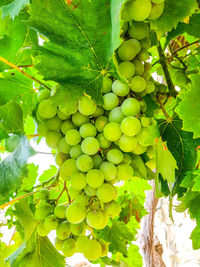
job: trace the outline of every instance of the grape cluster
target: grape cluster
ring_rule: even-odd
[[[40,122],[38,126],[38,134],[46,138],[47,146],[57,150],[56,163],[60,168],[60,178],[67,183],[70,200],[67,205],[52,206],[48,201],[49,197],[48,190],[43,190],[40,197],[42,201],[37,205],[35,215],[39,222],[38,227],[38,234],[44,236],[52,230],[56,230],[56,240],[55,245],[58,250],[62,250],[65,256],[70,257],[76,252],[81,252],[91,261],[108,254],[108,244],[103,240],[98,240],[85,235],[86,230],[96,229],[101,230],[108,224],[109,219],[119,216],[121,208],[116,200],[117,196],[116,182],[127,181],[134,176],[134,166],[138,156],[146,152],[150,155],[156,138],[158,134],[156,124],[153,120],[144,116],[146,105],[142,97],[155,91],[156,87],[150,74],[151,64],[147,62],[149,55],[147,49],[151,47],[148,24],[143,21],[149,19],[154,19],[157,12],[158,6],[163,6],[165,2],[157,0],[134,0],[127,3],[122,13],[122,18],[128,22],[128,26],[124,31],[124,41],[117,50],[118,64],[118,71],[121,79],[115,80],[107,76],[103,78],[102,92],[103,96],[103,105],[98,105],[87,95],[82,96],[77,104],[76,109],[72,111],[70,115],[66,112],[65,107],[57,106],[52,99],[49,91],[44,89],[39,92],[38,99],[39,103],[36,116]]]

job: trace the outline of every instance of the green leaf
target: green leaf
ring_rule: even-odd
[[[151,27],[156,30],[157,34],[159,38],[162,36],[167,32],[172,30],[172,28],[176,28],[177,24],[182,21],[183,21],[185,17],[189,16],[194,12],[197,7],[197,3],[196,0],[175,1],[173,0],[165,0],[165,6],[164,11],[161,17],[156,20],[151,22]]]
[[[0,123],[0,141],[9,137],[7,133],[1,126],[2,123]]]
[[[0,194],[4,197],[6,197],[12,189],[13,190],[20,187],[21,180],[21,175],[23,174],[25,165],[26,165],[28,158],[35,154],[34,150],[31,147],[26,137],[22,136],[18,147],[8,156],[2,161],[0,163]]]
[[[137,245],[133,244],[131,244],[128,249],[128,256],[126,258],[122,256],[120,256],[120,258],[123,262],[127,263],[129,267],[140,267],[144,266],[143,264],[143,260],[141,254],[139,252],[139,247]]]
[[[194,250],[200,249],[200,227],[197,226],[192,232],[190,238],[192,241],[192,245]]]
[[[33,164],[28,164],[27,167],[27,171],[26,171],[24,176],[23,178],[23,182],[20,188],[20,192],[27,190],[25,191],[29,190],[28,191],[32,189],[36,182],[37,176],[38,178],[38,170],[39,166],[37,166],[32,163]]]
[[[2,7],[2,18],[5,18],[7,16],[11,16],[12,20],[13,19],[18,15],[22,8],[23,8],[28,4],[30,3],[30,0],[15,0],[15,1],[7,5]]]
[[[56,175],[57,171],[57,167],[53,165],[50,165],[50,169],[44,171],[40,177],[39,177],[38,181],[40,182],[44,182],[50,178],[51,178]]]
[[[19,135],[10,135],[10,137],[5,140],[5,147],[6,151],[12,152],[16,149],[19,144],[21,140],[19,139],[21,139]]]
[[[183,121],[183,130],[191,132],[195,133],[194,134],[194,138],[196,138],[200,137],[200,123],[199,119],[200,115],[199,103],[200,99],[199,85],[200,83],[200,75],[191,75],[192,84],[189,90],[180,93],[179,95],[181,100],[175,110],[179,116]]]
[[[148,94],[143,98],[146,103],[147,107],[145,113],[146,116],[149,117],[153,117],[158,109],[159,109],[159,105],[152,99],[151,95]]]
[[[163,179],[167,181],[170,187],[171,189],[172,187],[172,185],[175,181],[175,169],[178,169],[176,161],[173,156],[168,149],[166,143],[163,143],[161,138],[159,138],[156,143],[156,168],[157,176],[158,178],[160,173],[161,174]]]

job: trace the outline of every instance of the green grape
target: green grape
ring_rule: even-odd
[[[123,154],[120,150],[116,149],[110,149],[112,150],[108,151],[107,155],[105,156],[107,156],[107,160],[112,163],[116,165],[121,163],[122,162],[124,157],[123,158]]]
[[[162,14],[164,9],[164,2],[160,3],[157,4],[153,3],[152,4],[151,12],[148,18],[150,20],[155,20],[159,18]]]
[[[76,251],[76,242],[73,238],[69,238],[65,240],[63,244],[63,250],[62,250],[65,257],[69,257],[73,256]]]
[[[79,131],[75,129],[71,129],[67,131],[65,137],[66,140],[69,145],[74,146],[79,144],[81,140],[81,137]]]
[[[69,154],[70,152],[71,147],[66,141],[64,137],[60,140],[58,147],[59,152],[61,152],[65,154]]]
[[[121,82],[120,80],[116,80],[115,82],[114,80],[112,87],[112,91],[113,91],[115,95],[120,96],[124,96],[128,95],[128,94],[130,90],[129,86],[125,83]]]
[[[70,116],[65,114],[66,113],[61,112],[59,108],[57,111],[57,115],[59,119],[64,120],[66,120],[70,118]]]
[[[46,201],[49,199],[50,195],[50,193],[48,189],[43,188],[39,193],[38,196],[41,200],[45,200]]]
[[[75,126],[79,127],[84,124],[89,122],[89,117],[87,116],[82,115],[80,112],[76,112],[76,113],[72,115],[72,121]]]
[[[38,110],[36,112],[36,119],[40,122],[46,122],[47,120],[47,119],[42,117],[42,116],[39,115]]]
[[[64,162],[69,158],[69,155],[59,152],[56,154],[55,161],[55,162],[60,168]]]
[[[114,218],[118,216],[119,216],[120,212],[121,212],[121,208],[119,204],[118,202],[117,204],[117,202],[113,200],[114,201],[112,201],[109,203],[105,204],[104,208],[105,208],[106,213],[111,217]]]
[[[111,91],[112,87],[112,80],[111,79],[107,77],[103,77],[103,80],[102,93],[107,93]]]
[[[79,170],[83,172],[87,172],[91,169],[92,169],[94,164],[92,158],[90,156],[86,155],[82,155],[78,157],[76,161],[76,165]]]
[[[151,63],[147,62],[144,63],[144,68],[149,71],[153,68],[152,67]]]
[[[84,188],[84,193],[85,191],[86,195],[91,196],[95,196],[96,194],[96,189],[91,187],[88,185]]]
[[[147,61],[149,58],[149,54],[147,50],[141,50],[141,51],[138,55],[138,59],[142,61]]]
[[[89,123],[86,123],[82,125],[79,130],[80,134],[82,138],[91,137],[95,137],[97,132],[96,129],[96,128],[93,124]]]
[[[151,126],[149,127],[142,127],[142,128],[138,135],[137,136],[137,140],[139,144],[143,146],[148,146],[153,145],[155,144],[155,140],[158,136],[159,138],[159,131],[157,127]]]
[[[49,147],[54,149],[57,148],[62,137],[62,134],[58,132],[52,131],[50,131],[46,136],[46,143]]]
[[[58,239],[63,240],[64,240],[69,237],[71,233],[70,228],[70,223],[66,221],[65,221],[61,223],[60,223],[56,230],[56,234]]]
[[[85,230],[86,230],[86,226],[84,222],[82,222],[78,224],[71,224],[70,222],[70,229],[72,233],[72,234],[76,235],[80,235],[84,234]]]
[[[50,231],[47,229],[46,228],[43,221],[40,221],[38,225],[37,226],[37,231],[38,235],[43,236],[43,237],[48,235]]]
[[[147,37],[148,33],[148,27],[146,23],[142,21],[143,22],[136,22],[136,21],[132,23],[131,27],[130,27],[128,32],[130,37],[138,40],[141,40]]]
[[[73,124],[71,120],[67,120],[63,122],[61,126],[61,130],[64,135],[66,134],[66,132],[70,130],[71,129],[72,129],[76,128],[74,124]]]
[[[134,136],[130,136],[122,135],[120,139],[119,140],[119,145],[120,149],[124,152],[130,152],[136,147],[137,143],[137,138]]]
[[[117,176],[120,180],[125,181],[127,181],[133,177],[133,173],[134,173],[133,169],[130,165],[126,164],[121,164],[117,166]]]
[[[46,124],[49,130],[55,131],[60,130],[62,122],[57,116],[56,116],[52,118],[47,120]]]
[[[83,253],[85,248],[85,246],[88,240],[88,237],[86,236],[79,236],[76,241],[76,248],[77,252]]]
[[[147,149],[147,147],[145,146],[143,146],[139,144],[137,144],[136,148],[131,152],[136,155],[140,155],[144,153]]]
[[[59,205],[55,207],[54,212],[54,213],[57,218],[63,219],[67,216],[65,216],[66,211],[66,207],[63,205]]]
[[[100,155],[99,156],[98,154],[94,156],[93,159],[94,165],[94,169],[99,169],[99,168],[103,161]],[[98,139],[98,136],[97,137]],[[99,142],[100,144],[100,141]]]
[[[143,91],[146,87],[146,82],[144,78],[140,76],[136,76],[132,78],[130,82],[130,86],[132,91],[138,93]]]
[[[101,134],[98,134],[97,139],[99,143],[101,148],[104,149],[109,148],[111,146],[111,142],[106,139],[103,133],[99,133]]]
[[[95,112],[90,116],[95,117],[99,117],[103,115],[104,113],[104,109],[102,107],[98,106],[97,107],[97,108]]]
[[[74,172],[76,173],[72,174],[71,179],[70,177],[71,186],[77,190],[82,190],[86,185],[87,184],[85,175],[83,173],[79,172]]]
[[[135,75],[137,76],[141,76],[144,72],[144,65],[142,61],[136,58],[137,59],[135,59],[131,62],[134,64],[135,68]]]
[[[97,169],[93,169],[89,171],[88,172],[86,176],[86,180],[88,185],[93,188],[98,188],[103,184],[104,180],[104,175],[102,171]]]
[[[132,158],[129,154],[125,153],[124,154],[124,159],[122,163],[125,164],[131,164],[132,160]]]
[[[154,146],[150,146],[148,147],[146,152],[148,157],[151,159],[155,157],[155,147]]]
[[[71,199],[75,199],[80,193],[81,195],[82,190],[78,190],[74,189],[71,185],[68,189],[69,195]]]
[[[135,67],[132,63],[128,61],[123,61],[125,62],[121,62],[118,67],[119,74],[126,79],[129,79],[134,76],[135,72]],[[114,90],[112,89],[114,93],[118,95],[120,96],[124,96],[128,94],[130,89],[128,86],[120,81],[122,85],[126,85],[127,88],[125,92],[125,88],[119,89],[119,84],[117,87],[116,91],[116,92]],[[116,93],[117,92],[119,92],[124,95],[119,95],[119,93],[118,94]],[[116,80],[113,84],[117,81],[119,80]],[[120,86],[121,88],[121,85]]]
[[[95,112],[97,107],[94,101],[88,97],[87,96],[83,96],[79,101],[78,105],[78,109],[80,113],[86,116],[88,116],[94,113]]]
[[[103,220],[102,223],[98,226],[96,226],[96,229],[100,229],[100,230],[105,228],[108,224],[109,220],[109,216],[104,212],[102,212],[103,216]]]
[[[147,84],[146,89],[145,89],[148,94],[149,94],[155,91],[155,86],[154,82],[150,80],[150,81],[147,82]]]
[[[95,125],[96,129],[100,132],[103,132],[105,126],[108,122],[108,118],[104,116],[100,116],[99,119],[98,117],[95,123]]]
[[[128,40],[123,42],[121,46],[118,49],[118,54],[121,60],[124,61],[129,61],[133,60],[140,51],[141,50],[141,46],[139,41],[135,39],[130,39]]]
[[[134,136],[138,134],[140,132],[141,128],[141,124],[139,120],[136,117],[130,116],[126,117],[121,123],[121,129],[124,134],[128,136]]]
[[[156,4],[164,2],[166,0],[152,0],[150,1]]]
[[[59,108],[61,112],[67,115],[70,115],[76,113],[78,109],[78,107],[76,103],[69,105],[65,105],[63,102],[63,105],[60,105]]]
[[[40,103],[38,107],[38,111],[39,115],[43,117],[44,118],[52,118],[56,115],[57,111],[57,107],[54,103],[53,100],[49,99],[46,99],[41,102]]]
[[[59,225],[59,221],[57,217],[53,214],[52,214],[48,216],[47,216],[44,221],[44,225],[46,229],[50,231],[53,230],[57,229],[58,225]]]
[[[122,111],[122,108],[121,107],[118,107],[114,108],[111,112],[110,110],[109,117],[109,122],[121,123],[121,122],[125,117],[125,116]]]
[[[98,140],[96,138],[92,137],[87,137],[82,141],[81,145],[81,149],[83,152],[84,153],[88,155],[93,155],[97,153],[99,149],[100,146]]]
[[[117,174],[117,170],[115,165],[110,162],[103,162],[100,166],[100,170],[103,172],[105,180],[108,181],[110,181],[116,178]]]
[[[136,21],[143,21],[148,18],[149,14],[150,16],[151,8],[151,1],[149,0],[133,0],[130,2],[129,9],[129,15],[131,18],[132,19]]]
[[[141,117],[141,125],[145,127],[149,127],[151,124],[151,119],[146,117]]]
[[[105,240],[101,239],[100,238],[99,242],[101,246],[101,251],[102,249],[101,253],[101,257],[106,257],[108,255],[109,249],[108,247],[109,245]]]
[[[113,93],[108,93],[104,95],[103,98],[104,103],[103,107],[104,109],[109,111],[113,109],[118,106],[119,102],[119,100],[118,96]]]
[[[80,145],[76,145],[76,146],[71,147],[70,152],[70,157],[73,159],[77,159],[82,153],[81,146]]]
[[[97,189],[97,196],[100,201],[104,203],[107,203],[113,200],[114,198],[115,200],[116,192],[113,186],[113,185],[106,183],[104,183],[101,187]]]
[[[140,110],[140,105],[138,101],[134,98],[127,98],[127,99],[123,101],[121,108],[124,115],[129,116],[135,116],[139,114]]]
[[[67,180],[71,175],[77,171],[76,162],[76,160],[74,159],[67,159],[63,164],[60,169],[60,174],[61,178],[64,178],[62,179]]]
[[[147,105],[144,99],[143,99],[138,103],[140,103],[141,109],[143,113],[146,111]]]
[[[43,137],[46,137],[47,133],[48,135],[49,130],[46,124],[46,122],[42,122],[38,124],[38,129],[37,130],[39,135]]]
[[[111,122],[107,124],[104,129],[103,133],[105,137],[108,141],[116,141],[121,137],[122,133],[120,128],[120,124],[115,122]]]
[[[98,259],[99,258],[100,258],[102,250],[101,251],[101,247],[100,243],[96,240],[92,240],[88,239],[86,243],[84,245],[84,255],[89,261],[93,261]]]
[[[41,102],[46,99],[50,97],[50,90],[46,89],[42,89],[41,91],[40,89],[37,96],[38,102]]]
[[[151,40],[147,37],[148,38],[144,38],[144,39],[140,41],[142,49],[146,49],[146,50],[150,48],[151,48]]]
[[[93,228],[96,228],[102,224],[103,220],[103,213],[101,211],[95,210],[91,210],[93,211],[89,211],[86,216],[86,221],[89,226]]]
[[[145,81],[149,81],[151,77],[151,76],[150,72],[146,69],[145,69],[143,74],[142,77],[143,77]]]
[[[51,214],[51,205],[50,205],[47,203],[42,202],[36,206],[35,217],[36,219],[40,220],[44,220],[47,216]]]
[[[55,240],[55,248],[60,251],[64,248],[63,247],[64,240],[61,240],[56,237]]]
[[[67,209],[66,212],[66,217],[69,222],[75,224],[81,223],[85,218],[86,216],[86,210],[85,206],[80,203],[75,203],[77,202],[70,204]]]
[[[82,193],[76,196],[75,197],[75,202],[80,203],[81,203],[86,206],[88,205],[88,196],[84,193]]]

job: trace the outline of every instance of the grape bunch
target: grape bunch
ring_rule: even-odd
[[[52,205],[49,199],[49,191],[45,189],[40,192],[40,201],[36,208],[35,216],[38,220],[38,235],[45,236],[52,230],[56,230],[56,238],[55,245],[57,249],[62,251],[66,257],[70,257],[76,252],[82,252],[88,260],[95,260],[108,254],[108,243],[95,237],[94,229],[101,230],[107,226],[110,218],[115,218],[120,215],[121,208],[117,200],[117,188],[119,181],[129,181],[136,173],[135,164],[142,160],[139,156],[146,152],[150,159],[149,164],[150,168],[154,168],[153,156],[155,138],[159,136],[156,121],[145,116],[146,103],[141,97],[153,93],[156,89],[155,83],[150,74],[151,64],[147,62],[149,56],[148,49],[152,46],[149,37],[149,27],[145,20],[152,20],[161,15],[164,7],[164,1],[158,0],[132,0],[125,5],[122,14],[122,18],[125,22],[124,33],[124,40],[117,51],[119,79],[115,80],[110,76],[104,76],[102,85],[103,105],[97,105],[90,96],[86,94],[80,98],[75,109],[71,110],[71,114],[67,113],[65,107],[56,105],[47,89],[39,90],[38,99],[39,103],[36,115],[39,122],[38,129],[38,134],[45,137],[47,145],[57,151],[55,162],[60,168],[60,178],[67,186],[70,198],[68,204]],[[92,234],[88,235],[88,229]]]

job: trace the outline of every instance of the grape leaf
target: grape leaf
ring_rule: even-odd
[[[8,195],[11,190],[18,188],[21,182],[21,176],[24,171],[24,168],[27,162],[28,158],[35,154],[34,150],[31,147],[26,137],[22,136],[21,135],[21,140],[18,147],[9,155],[2,161],[0,163],[0,193],[4,198]]]
[[[200,123],[199,119],[200,115],[199,103],[200,99],[199,85],[200,81],[200,75],[191,75],[192,84],[189,90],[182,92],[179,94],[181,101],[178,105],[175,110],[179,116],[183,121],[183,130],[191,132],[195,133],[193,134],[194,138],[196,138],[200,137]]]
[[[183,21],[185,17],[189,16],[194,12],[197,7],[197,3],[196,0],[175,1],[173,0],[165,0],[165,6],[164,11],[160,18],[156,20],[151,22],[151,27],[156,30],[157,34],[159,38],[165,34],[167,32],[172,30],[172,28],[176,28],[177,24],[181,21]]]
[[[37,177],[38,177],[38,170],[39,166],[37,166],[32,163],[27,165],[27,172],[26,170],[22,181],[23,182],[20,188],[20,192],[27,190],[31,190],[34,185],[35,185]]]
[[[3,139],[5,139],[9,137],[6,131],[1,127],[1,122],[0,124],[0,141]]]
[[[2,18],[5,18],[7,16],[11,16],[12,20],[13,19],[18,15],[22,8],[23,8],[28,4],[30,3],[30,0],[15,0],[15,1],[7,5],[2,7]]]
[[[127,257],[122,257],[124,256],[120,255],[120,260],[128,264],[129,267],[140,267],[144,266],[143,264],[143,260],[141,254],[139,252],[139,247],[137,245],[133,244],[131,244],[128,249],[128,253]]]
[[[11,152],[12,152],[16,149],[20,142],[20,136],[18,135],[11,134],[5,141],[5,147],[6,151]]]
[[[53,165],[50,165],[50,169],[44,171],[41,176],[40,176],[38,180],[40,181],[38,182],[44,182],[50,178],[51,178],[56,175],[57,171],[57,167]]]
[[[200,227],[197,226],[192,232],[190,238],[192,241],[192,245],[194,250],[200,249]]]

